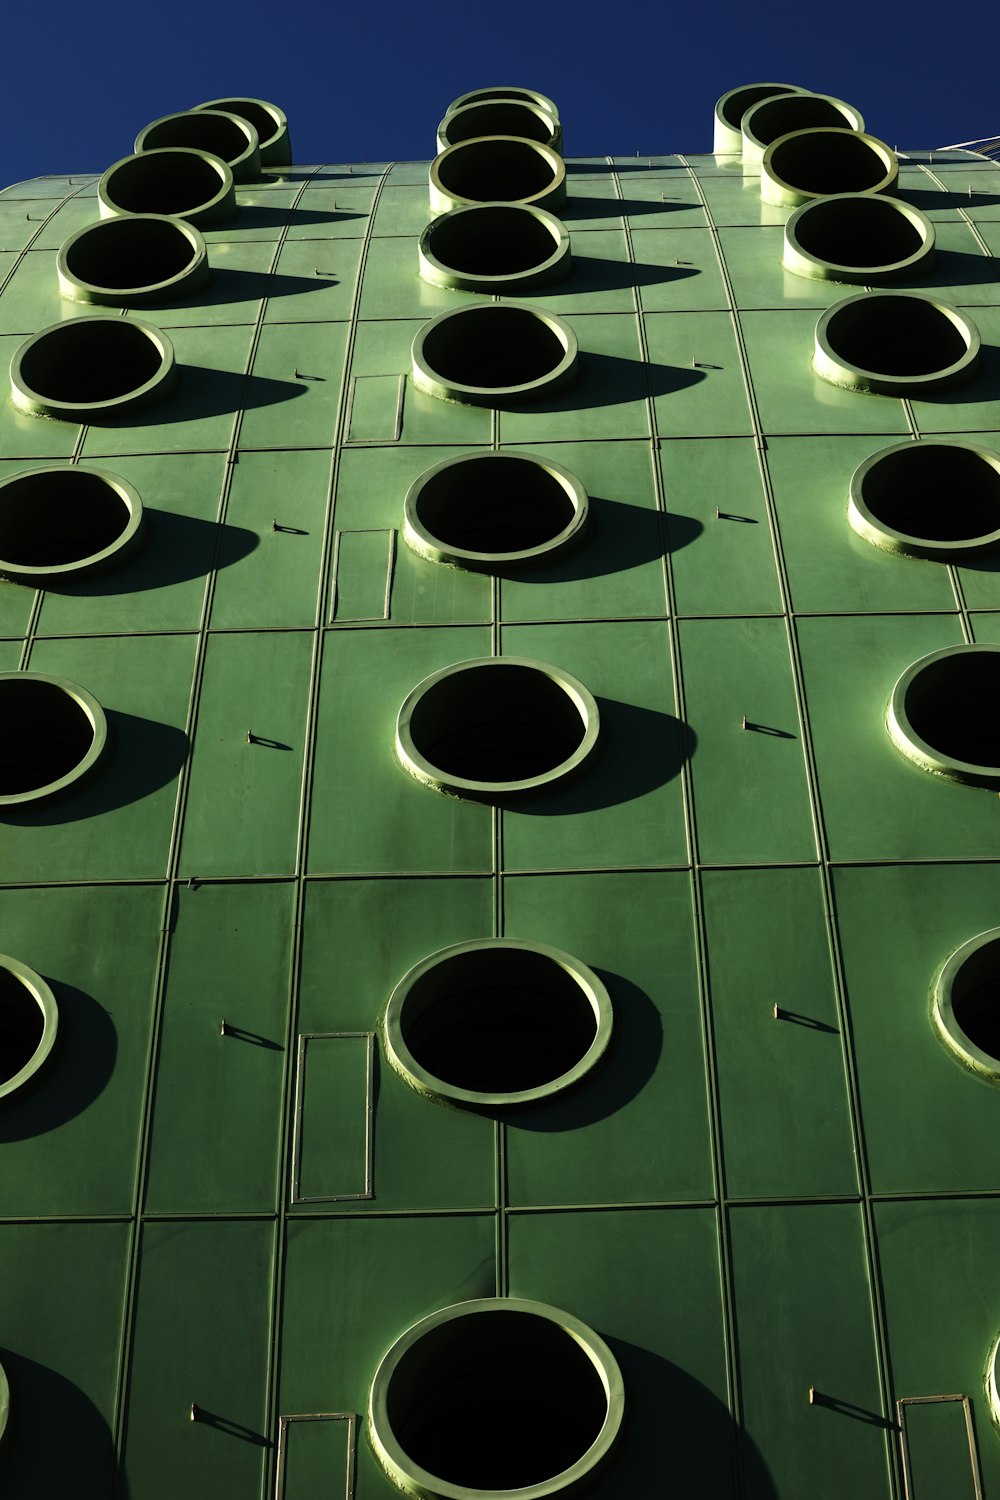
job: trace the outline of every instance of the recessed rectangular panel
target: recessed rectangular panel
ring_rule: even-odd
[[[739,1368],[744,1414],[743,1460],[750,1500],[806,1494],[857,1495],[869,1500],[890,1500],[889,1448],[893,1426],[882,1404],[862,1216],[857,1204],[776,1205],[730,1209],[731,1247]]]
[[[348,443],[391,442],[398,441],[401,433],[402,411],[405,386],[404,375],[357,375],[352,378],[349,415],[347,426],[347,439]]]
[[[298,1039],[292,1201],[302,1203],[373,1197],[374,1190],[372,1169],[375,1045],[374,1033],[307,1033]]]
[[[352,1500],[354,1493],[354,1473],[358,1418],[356,1413],[310,1413],[280,1416],[279,1425],[275,1500]]]
[[[393,528],[335,532],[334,545],[333,584],[331,622],[367,621],[382,620],[389,618],[392,582],[398,535]]]

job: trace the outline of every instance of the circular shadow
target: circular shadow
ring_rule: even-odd
[[[115,1483],[116,1467],[113,1438],[105,1417],[78,1386],[54,1369],[5,1348],[0,1348],[0,1359],[10,1383],[10,1417],[0,1461],[3,1495],[38,1498],[81,1495],[109,1496]],[[130,1489],[121,1476],[114,1491],[117,1500],[128,1500]]]
[[[117,1054],[117,1035],[111,1016],[93,997],[76,987],[49,979],[59,1010],[59,1030],[56,1042],[45,1068],[25,1086],[0,1103],[0,1145],[41,1136],[81,1114],[102,1093],[110,1079]]]

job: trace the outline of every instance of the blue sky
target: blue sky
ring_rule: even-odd
[[[46,173],[100,171],[131,150],[136,132],[158,116],[217,96],[243,94],[271,99],[287,110],[296,162],[424,159],[434,154],[435,126],[451,98],[475,87],[505,82],[539,88],[561,108],[567,155],[697,152],[710,150],[714,100],[728,88],[758,80],[786,81],[837,95],[860,108],[872,133],[901,148],[933,147],[1000,132],[995,30],[989,21],[919,4],[906,7],[743,3],[594,5],[509,0],[502,6],[401,2],[304,8],[276,3],[177,0],[169,7],[114,0],[88,13],[59,1],[17,7],[5,24],[3,183]]]

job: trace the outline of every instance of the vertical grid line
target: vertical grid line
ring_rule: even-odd
[[[357,336],[363,280],[381,194],[393,166],[390,162],[380,176],[374,192],[358,263],[343,362],[343,373],[334,424],[331,469],[314,615],[314,647],[310,670],[295,858],[295,893],[289,979],[281,1111],[278,1124],[278,1212],[272,1271],[271,1321],[264,1426],[270,1436],[277,1422],[285,1265],[291,1165],[289,1124],[300,994],[305,899],[306,895],[305,867],[312,800],[320,690],[326,637],[325,624],[330,587],[335,534],[336,495],[349,405],[350,375]],[[275,1445],[272,1441],[269,1462],[264,1466],[263,1493],[268,1493],[274,1482]]]
[[[142,1116],[133,1195],[133,1208],[123,1304],[122,1336],[119,1351],[113,1431],[118,1487],[124,1483],[122,1463],[128,1406],[129,1373],[136,1315],[141,1243],[141,1218],[147,1186],[152,1133],[153,1105],[161,1037],[160,1033],[173,925],[176,912],[176,885],[181,839],[190,775],[191,755],[203,679],[210,613],[213,599],[219,539],[218,533],[203,595],[185,726],[188,753],[178,778],[168,847],[163,909],[154,978],[148,1049],[144,1074]],[[243,413],[242,396],[257,351],[267,305],[266,295],[261,302],[248,352],[239,403],[234,415],[216,522],[218,528],[225,522]],[[286,223],[274,246],[269,273],[273,272],[290,226]],[[293,211],[311,179],[305,178],[292,206]]]
[[[690,884],[703,1044],[705,1059],[719,1263],[723,1330],[726,1364],[727,1396],[734,1424],[742,1424],[742,1401],[737,1358],[735,1310],[729,1228],[725,1205],[726,1187],[720,1097],[709,984],[708,945],[695,815],[693,780],[689,756],[681,757],[681,784],[686,843],[690,865]],[[667,505],[659,453],[655,408],[647,377],[646,403],[652,476],[663,541],[661,553],[670,668],[673,680],[674,708],[683,734],[688,733],[676,593],[667,529]],[[633,279],[632,294],[642,363],[647,370],[651,361],[639,289]],[[629,266],[635,265],[634,246],[626,213],[621,218]],[[742,1488],[738,1442],[734,1439],[731,1458],[737,1495]],[[616,198],[625,199],[619,176],[609,156]]]
[[[821,805],[818,772],[806,700],[804,674],[789,583],[766,453],[766,444],[755,395],[739,311],[722,249],[720,235],[700,180],[685,158],[681,156],[704,209],[730,305],[730,314],[740,359],[742,375],[753,423],[757,456],[781,598],[808,783],[811,813],[819,860],[828,941],[839,1022],[843,1039],[843,1057],[851,1120],[853,1144],[859,1182],[878,1374],[885,1418],[891,1424],[892,1398],[887,1322],[882,1285],[869,1166],[866,1153],[859,1084],[837,914],[828,839]],[[885,1448],[886,1469],[893,1498],[899,1495],[899,1477],[897,1457],[887,1426]]]

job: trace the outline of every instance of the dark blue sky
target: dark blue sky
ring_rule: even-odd
[[[539,88],[561,107],[567,156],[710,150],[714,100],[730,87],[757,80],[787,81],[838,95],[861,109],[869,129],[892,145],[929,148],[1000,132],[995,30],[983,11],[957,13],[935,6],[732,4],[557,5],[548,0],[509,0],[504,6],[411,3],[302,7],[277,3],[180,0],[168,7],[115,0],[86,12],[60,1],[16,7],[5,24],[3,183],[46,173],[100,171],[131,150],[136,133],[152,119],[211,97],[245,94],[271,99],[287,110],[296,162],[422,159],[433,155],[435,127],[449,100],[474,87],[504,82]]]

